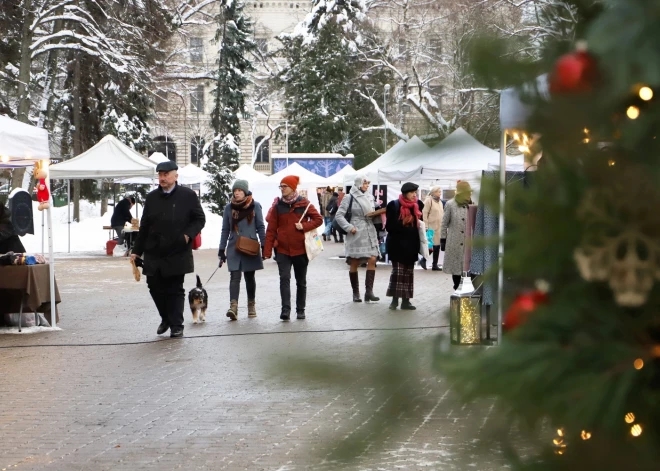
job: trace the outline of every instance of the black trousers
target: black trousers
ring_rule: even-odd
[[[248,300],[251,301],[255,300],[256,286],[255,271],[249,271],[245,272],[237,271],[230,271],[230,300],[234,300],[238,301],[239,297],[241,277],[243,272],[245,278]]]
[[[437,266],[438,264],[439,257],[440,251],[441,246],[433,246],[433,255],[432,253],[433,259],[433,266]]]
[[[290,286],[291,272],[292,266],[295,275],[297,292],[296,293],[296,312],[304,312],[306,305],[306,293],[307,289],[306,278],[307,269],[309,261],[306,254],[291,257],[280,253],[276,255],[276,261],[278,265],[280,280],[280,290],[282,306],[282,311],[291,312],[291,290]]]
[[[184,275],[180,275],[164,277],[159,274],[152,276],[147,276],[147,283],[151,295],[161,317],[162,321],[171,327],[179,327],[183,328],[184,318],[183,313],[184,309],[185,291],[183,287]]]

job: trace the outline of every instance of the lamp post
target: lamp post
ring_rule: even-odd
[[[385,84],[384,89],[384,108],[383,106],[384,114],[384,143],[383,141],[384,149],[384,153],[387,152],[387,99],[390,88],[390,84]]]

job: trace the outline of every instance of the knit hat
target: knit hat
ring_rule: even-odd
[[[470,184],[466,181],[462,181],[460,180],[457,182],[456,193],[471,193],[472,191]]]
[[[249,185],[247,180],[245,180],[237,179],[233,184],[232,188],[232,192],[236,190],[237,189],[242,190],[246,195],[249,191]]]
[[[298,176],[292,175],[290,175],[285,177],[281,180],[281,184],[284,184],[288,186],[293,190],[296,191],[298,185],[300,180]]]

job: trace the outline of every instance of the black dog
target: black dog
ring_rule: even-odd
[[[197,281],[196,287],[190,290],[188,297],[189,303],[193,318],[193,323],[195,324],[199,322],[205,322],[205,317],[208,304],[208,296],[206,291],[203,287],[200,279],[198,275],[196,275]]]

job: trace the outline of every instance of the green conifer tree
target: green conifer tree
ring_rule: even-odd
[[[211,114],[211,121],[215,134],[213,141],[205,150],[208,159],[204,169],[212,175],[209,192],[204,195],[204,200],[209,203],[212,211],[218,214],[222,213],[226,204],[232,178],[231,171],[238,169],[240,154],[240,119],[250,117],[245,108],[245,94],[250,81],[249,75],[254,69],[249,59],[249,53],[257,49],[253,37],[253,23],[244,13],[244,3],[239,0],[221,0],[220,11],[216,18],[218,28],[214,39],[218,46],[217,73],[215,87],[212,92],[214,97],[214,107]]]

